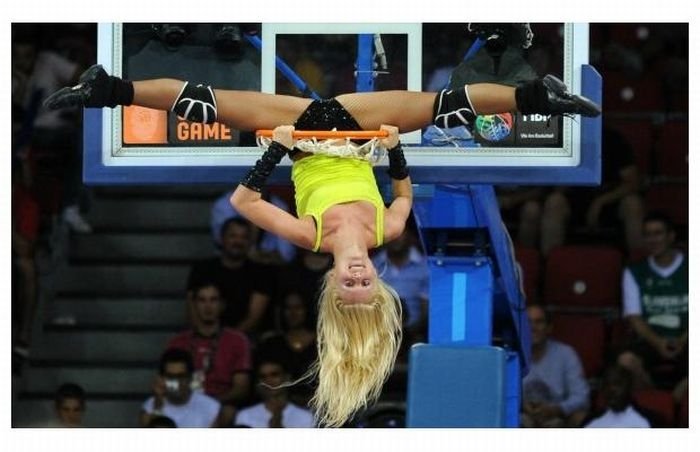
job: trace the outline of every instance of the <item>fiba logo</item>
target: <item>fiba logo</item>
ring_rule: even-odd
[[[502,114],[486,115],[478,115],[475,122],[475,130],[483,139],[490,141],[501,141],[509,136],[513,127],[513,116],[509,113],[500,113]]]

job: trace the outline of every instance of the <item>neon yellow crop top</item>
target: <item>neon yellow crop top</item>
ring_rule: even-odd
[[[313,251],[318,251],[321,245],[322,225],[322,216],[327,209],[334,205],[355,201],[368,201],[376,207],[376,247],[382,246],[384,233],[384,203],[378,189],[371,165],[366,161],[349,158],[343,158],[324,155],[312,155],[294,162],[292,169],[292,178],[295,188],[295,198],[298,218],[309,215],[315,219],[317,228]]]

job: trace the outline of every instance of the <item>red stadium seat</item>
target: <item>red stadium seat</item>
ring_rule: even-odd
[[[689,133],[687,121],[667,121],[662,126],[655,150],[655,162],[656,160],[659,175],[664,177],[688,181],[688,177]]]
[[[685,392],[682,398],[681,398],[677,413],[676,420],[676,426],[685,428],[689,427],[689,398],[688,391]]]
[[[629,77],[622,73],[618,72],[608,71],[603,74],[603,105],[604,111],[611,112],[616,112],[663,111],[665,107],[665,100],[663,95],[661,82],[656,77],[648,76],[640,78]]]
[[[539,301],[539,295],[540,265],[540,254],[538,250],[534,248],[519,246],[515,246],[515,258],[522,268],[523,276],[523,284],[526,297],[526,302],[530,304],[534,301]]]
[[[646,200],[647,210],[659,210],[664,212],[669,215],[674,223],[679,226],[684,226],[688,225],[689,205],[689,188],[687,184],[671,184],[655,184],[651,186],[646,194]]]
[[[610,27],[610,40],[629,48],[634,49],[640,48],[646,43],[650,33],[653,33],[653,28],[645,24],[635,23],[621,23]]]
[[[646,247],[638,247],[629,250],[627,257],[627,263],[630,264],[639,262],[646,259],[650,253]]]
[[[617,317],[611,320],[607,327],[607,336],[606,346],[608,350],[620,350],[624,345],[628,343],[633,333],[629,324],[622,318]]]
[[[644,178],[651,173],[651,163],[652,151],[654,143],[654,125],[651,119],[646,119],[606,119],[606,125],[623,135],[626,141],[628,141],[634,152],[635,162],[639,169],[640,175]]]
[[[605,344],[606,339],[604,318],[598,315],[574,314],[566,314],[554,313],[552,317],[553,330],[552,337],[573,347],[579,356],[587,378],[596,377],[602,370],[604,362]]]
[[[609,307],[618,308],[620,304],[621,281],[623,257],[621,252],[614,248],[599,246],[560,246],[551,250],[546,263],[545,274],[544,299],[547,304],[561,306],[581,308],[596,308]]]
[[[637,390],[633,395],[636,405],[642,410],[646,410],[653,413],[660,423],[659,427],[673,427],[675,424],[675,403],[671,391],[667,391],[654,389]]]

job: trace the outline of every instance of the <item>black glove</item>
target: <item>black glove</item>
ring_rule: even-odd
[[[388,151],[389,163],[389,168],[387,172],[392,179],[398,180],[402,180],[409,176],[409,172],[400,142],[396,146]]]
[[[131,105],[133,101],[134,91],[132,82],[108,75],[101,65],[96,64],[87,69],[79,78],[79,84],[72,87],[65,87],[52,94],[43,102],[48,109],[57,109],[75,106],[92,107],[114,107],[118,105]]]
[[[261,192],[266,181],[274,169],[281,160],[290,150],[280,143],[273,141],[254,166],[239,183],[256,192]]]

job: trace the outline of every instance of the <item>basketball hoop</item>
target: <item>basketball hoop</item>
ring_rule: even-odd
[[[353,158],[368,161],[374,166],[382,160],[388,151],[380,144],[380,138],[386,137],[388,133],[383,130],[365,131],[339,131],[334,129],[329,131],[294,131],[292,135],[296,142],[294,147],[303,152],[328,155],[346,158]],[[257,145],[266,150],[271,143],[273,130],[258,130],[256,134]],[[357,142],[352,140],[362,141]]]

